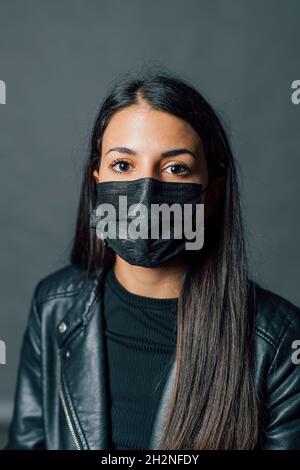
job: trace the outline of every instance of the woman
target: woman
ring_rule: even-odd
[[[20,359],[14,411],[7,448],[51,449],[300,449],[300,375],[296,360],[295,341],[300,339],[300,310],[291,303],[251,281],[248,276],[239,193],[234,160],[224,129],[211,106],[191,85],[177,77],[153,73],[144,78],[121,80],[109,93],[102,105],[91,136],[90,155],[85,168],[75,235],[70,264],[41,280],[35,289]],[[104,220],[97,208],[106,203],[120,210],[120,194],[143,210],[160,201],[166,203],[191,204],[194,229],[196,204],[204,204],[204,245],[194,251],[186,249],[184,236],[154,239],[113,236],[113,230],[105,232],[99,222]],[[106,219],[107,227],[113,227],[113,211]],[[139,229],[152,218],[145,212]],[[128,211],[126,230],[133,220]],[[118,215],[115,227],[120,228],[122,220]]]

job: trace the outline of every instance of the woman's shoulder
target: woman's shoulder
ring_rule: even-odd
[[[35,292],[34,292],[37,302],[42,302],[56,297],[69,296],[77,293],[81,290],[85,283],[93,280],[95,276],[87,277],[86,272],[81,268],[73,264],[66,264],[66,265],[49,273],[38,281],[35,288]]]
[[[281,295],[258,284],[253,282],[253,286],[255,287],[256,306],[256,333],[266,341],[273,345],[276,349],[278,347],[284,337],[288,336],[292,339],[296,340],[300,340],[300,309],[297,305]]]
[[[299,336],[295,339],[300,339],[300,308],[296,305],[284,297],[262,286],[256,282],[251,281],[254,288],[256,303],[256,317],[255,322],[256,330],[256,334],[273,346],[277,348],[284,336],[288,334],[292,337]],[[73,264],[66,264],[66,265],[52,272],[40,279],[35,288],[34,296],[37,303],[42,303],[53,298],[70,297],[79,293],[82,289],[85,283],[90,284],[92,290],[96,278],[101,274],[101,270],[89,277],[86,276],[86,272],[81,268]]]

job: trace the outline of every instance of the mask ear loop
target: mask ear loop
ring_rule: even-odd
[[[210,186],[211,186],[212,182],[211,180],[207,185],[201,192],[201,194],[205,193]]]

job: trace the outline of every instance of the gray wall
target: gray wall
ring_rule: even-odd
[[[250,242],[253,273],[262,284],[300,305],[299,272],[299,175],[300,171],[299,142],[300,107],[291,103],[291,82],[300,78],[299,63],[299,27],[300,1],[187,0],[183,1],[165,0],[159,2],[82,0],[0,0],[0,79],[5,81],[7,88],[6,105],[0,105],[1,275],[0,339],[5,340],[7,347],[7,364],[0,366],[0,428],[10,419],[20,346],[33,288],[40,278],[67,263],[79,193],[82,164],[86,155],[87,140],[98,106],[112,79],[128,70],[138,70],[144,64],[160,64],[190,80],[211,102],[226,122],[242,177],[242,192]]]

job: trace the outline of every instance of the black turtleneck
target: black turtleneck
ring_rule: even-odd
[[[152,297],[145,297],[134,294],[125,289],[116,277],[113,266],[106,272],[104,294],[104,311],[108,366],[112,441],[113,449],[148,449],[155,417],[167,374],[175,355],[177,328],[177,312],[178,298],[159,299]]]

